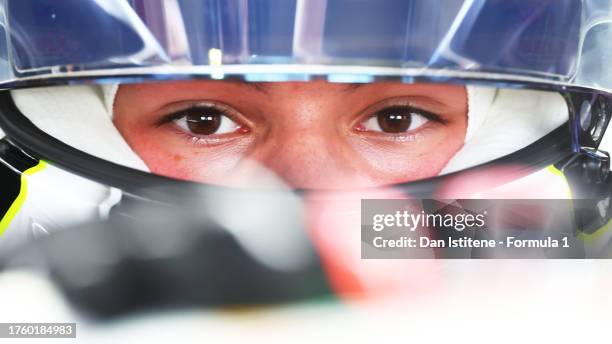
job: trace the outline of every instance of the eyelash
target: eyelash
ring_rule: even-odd
[[[413,106],[407,105],[392,105],[379,110],[374,113],[370,118],[382,113],[390,112],[411,113],[409,114],[415,113],[420,115],[428,119],[445,125],[448,121],[436,114]]]
[[[196,110],[215,111],[217,115],[225,116],[231,119],[236,122],[238,122],[226,109],[214,106],[202,105],[193,105],[189,107],[175,112],[167,115],[160,119],[155,125],[157,127],[167,124],[187,116],[189,111]]]
[[[155,123],[155,127],[171,124],[174,131],[179,135],[191,141],[191,143],[199,145],[212,145],[224,142],[232,133],[225,133],[205,135],[199,135],[177,123],[179,120],[183,120],[187,121],[187,117],[189,116],[191,111],[211,112],[216,116],[221,116],[223,122],[225,117],[233,122],[236,123],[237,127],[235,131],[248,132],[249,130],[242,120],[237,120],[235,115],[223,107],[214,105],[193,104],[192,106],[185,108],[162,117],[159,121]]]
[[[386,137],[393,140],[400,141],[411,141],[419,131],[420,127],[427,124],[426,122],[414,130],[394,133],[361,129],[357,129],[359,125],[363,127],[363,123],[382,114],[394,113],[414,115],[415,114],[423,117],[430,121],[436,122],[444,125],[449,122],[440,116],[431,112],[408,105],[393,105],[383,108],[361,119],[355,126],[356,130],[360,132],[367,132],[380,137]],[[168,124],[173,123],[177,126],[176,121],[185,118],[189,115],[189,111],[199,110],[200,111],[211,111],[220,116],[225,117],[239,125],[237,131],[243,128],[248,131],[241,120],[236,120],[235,116],[226,109],[218,106],[194,104],[194,105],[165,116],[155,124],[158,127]],[[203,135],[198,135],[181,128],[176,128],[176,131],[190,139],[195,143],[212,144],[220,141],[219,137],[230,133]]]
[[[418,115],[423,117],[428,121],[432,121],[444,125],[449,121],[436,114],[410,105],[391,105],[378,110],[360,119],[355,127],[358,132],[366,132],[381,136],[393,137],[401,139],[412,135],[421,128],[419,126],[414,130],[395,133],[391,133],[378,131],[368,130],[364,128],[359,128],[364,126],[363,124],[372,119],[382,115],[393,113],[401,114]],[[420,126],[426,125],[428,123],[425,123]]]

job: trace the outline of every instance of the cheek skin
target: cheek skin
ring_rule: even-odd
[[[361,140],[353,143],[357,155],[361,157],[362,170],[367,172],[370,176],[370,180],[376,181],[376,185],[390,184],[413,181],[438,175],[450,159],[463,145],[465,132],[459,125],[458,128],[450,128],[441,133],[431,133],[422,138],[408,144],[388,143],[383,143]]]
[[[172,133],[170,135],[160,134],[159,129],[148,131],[140,131],[136,128],[131,135],[129,129],[124,128],[126,133],[122,133],[132,148],[141,158],[153,173],[180,179],[213,183],[236,167],[244,156],[249,143],[239,140],[222,146],[212,147],[200,147],[189,139]]]
[[[233,170],[242,158],[242,154],[234,149],[222,149],[217,151],[204,153],[195,152],[184,153],[171,150],[164,152],[162,147],[154,147],[150,146],[140,150],[142,158],[153,173],[172,177],[180,179],[191,180],[214,183],[220,176],[224,176],[227,172]]]
[[[280,145],[275,144],[276,154],[270,154],[270,159],[258,159],[263,165],[271,167],[277,174],[295,187],[329,188],[340,187],[365,187],[411,181],[437,175],[457,150],[462,147],[464,134],[451,131],[423,141],[406,144],[374,142],[358,138],[351,145],[338,137],[328,138],[318,147],[310,147],[311,159],[301,150],[302,154],[287,152],[289,156],[285,157]],[[138,128],[123,128],[122,133],[127,139],[130,146],[137,152],[153,173],[181,179],[210,183],[228,184],[223,179],[230,173],[236,173],[245,157],[251,157],[249,152],[267,148],[241,139],[223,147],[201,148],[183,138],[178,139],[154,132],[138,131]],[[309,176],[307,171],[318,170],[323,176]],[[279,159],[291,161],[283,167],[276,166]],[[328,158],[324,157],[326,151],[330,153]],[[298,171],[302,176],[288,175],[299,173],[294,171]],[[330,152],[329,145],[335,147]],[[345,181],[351,181],[350,185],[346,185]]]

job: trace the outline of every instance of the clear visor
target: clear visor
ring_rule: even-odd
[[[452,0],[441,2],[422,0],[403,1],[327,0],[306,1],[296,0],[206,0],[198,1],[176,0],[73,0],[57,1],[41,0],[19,1],[4,0],[0,49],[0,80],[8,85],[31,79],[119,76],[124,75],[160,78],[169,74],[201,75],[219,79],[234,75],[250,81],[278,81],[307,80],[316,75],[326,76],[330,81],[367,82],[378,76],[409,78],[422,75],[441,77],[469,77],[486,79],[552,82],[600,88],[612,88],[612,67],[605,63],[612,50],[610,23],[612,2],[606,0],[504,1],[498,0]]]

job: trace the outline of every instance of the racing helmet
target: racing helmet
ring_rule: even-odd
[[[486,0],[433,2],[429,1],[303,0],[200,0],[64,0],[6,0],[1,2],[0,77],[0,126],[3,132],[1,155],[4,195],[1,207],[0,246],[10,246],[71,226],[125,212],[125,205],[142,202],[157,203],[191,189],[231,193],[237,190],[157,171],[117,126],[117,102],[124,87],[139,85],[175,87],[191,82],[211,90],[234,84],[264,88],[270,85],[331,85],[350,89],[365,85],[397,85],[426,87],[420,98],[443,92],[436,85],[451,85],[463,92],[465,126],[459,146],[433,174],[383,184],[393,197],[428,198],[566,198],[585,201],[575,215],[577,229],[587,236],[606,232],[609,215],[609,154],[599,149],[610,118],[612,75],[608,63],[612,3],[606,0],[519,1]],[[439,141],[410,164],[429,163],[427,156],[445,148],[446,141]],[[396,124],[407,116],[385,111],[381,114]],[[300,198],[318,188],[297,186]],[[268,178],[251,179],[251,184],[269,184]],[[150,98],[164,98],[163,89]],[[159,152],[158,159],[171,159]],[[288,147],[276,147],[280,153]]]

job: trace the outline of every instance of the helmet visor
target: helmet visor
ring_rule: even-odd
[[[589,1],[557,0],[553,1],[451,0],[442,2],[393,0],[381,1],[351,0],[259,0],[255,1],[237,0],[131,0],[127,1],[83,0],[54,1],[50,0],[13,1],[5,0],[0,47],[0,80],[5,83],[34,79],[77,77],[86,78],[125,75],[145,77],[179,74],[200,75],[219,79],[234,75],[253,81],[274,81],[307,80],[316,75],[325,76],[331,81],[367,82],[376,77],[401,77],[409,79],[428,74],[443,78],[457,76],[503,80],[529,80],[567,83],[604,88],[612,86],[610,67],[602,63],[611,50],[610,21],[612,14],[610,1]]]

